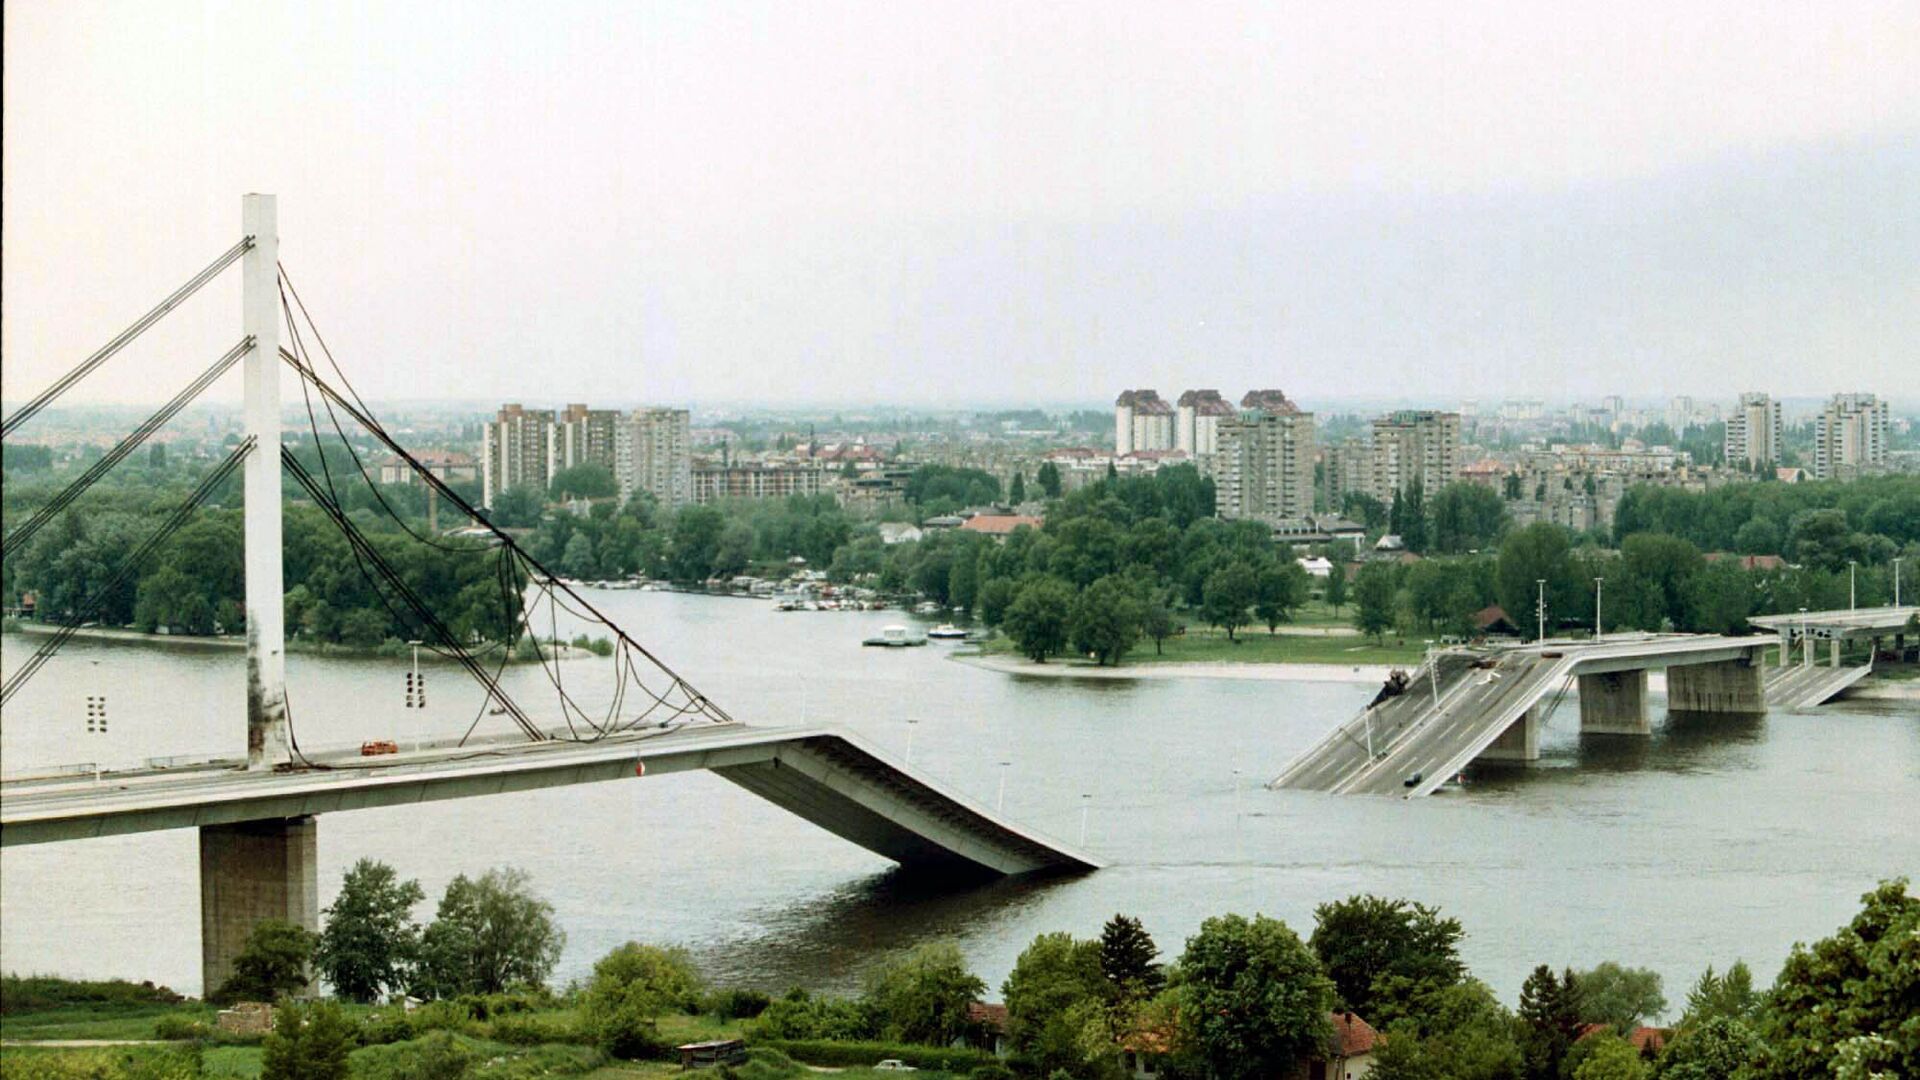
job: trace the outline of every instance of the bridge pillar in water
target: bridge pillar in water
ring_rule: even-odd
[[[1491,744],[1476,757],[1475,761],[1512,762],[1529,762],[1539,759],[1539,734],[1538,711],[1537,706],[1528,709],[1516,720]]]
[[[200,827],[201,926],[203,995],[212,993],[232,974],[233,964],[254,927],[263,920],[278,919],[315,931],[319,929],[317,866],[317,822],[311,817],[244,822]]]
[[[1646,668],[1578,676],[1578,691],[1582,733],[1646,735],[1652,732],[1646,704],[1648,679]]]
[[[1671,711],[1755,714],[1766,712],[1760,665],[1741,659],[1672,667],[1667,670],[1668,707]]]

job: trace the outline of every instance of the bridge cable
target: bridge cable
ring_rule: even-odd
[[[9,701],[43,664],[103,607],[109,596],[129,579],[161,543],[173,534],[192,514],[231,474],[256,443],[250,435],[238,445],[188,496],[169,516],[156,531],[120,561],[109,578],[98,587],[69,618],[0,689],[0,707]]]
[[[21,526],[0,540],[0,559],[31,540],[33,535],[168,422],[186,405],[195,399],[253,347],[255,339],[248,337],[243,339],[104,455]]]
[[[373,566],[387,586],[415,613],[418,623],[438,637],[449,649],[453,658],[460,663],[488,690],[490,698],[504,707],[524,733],[533,741],[545,741],[550,737],[530,720],[520,708],[463,647],[457,637],[405,581],[358,527],[347,516],[341,506],[328,495],[319,482],[284,446],[280,454],[283,466],[343,533],[350,544]],[[384,593],[376,589],[376,594],[401,626],[408,624],[387,601]]]
[[[327,398],[331,400],[411,468],[429,486],[475,522],[495,536],[515,557],[536,571],[539,577],[558,589],[591,614],[594,620],[609,628],[622,646],[635,651],[671,680],[689,700],[685,712],[697,712],[716,722],[731,723],[732,717],[591,604],[530,555],[512,536],[502,531],[396,441],[373,416],[339,366],[311,318],[290,276],[283,273],[291,296],[332,367],[355,400],[351,402],[318,375],[317,371],[283,348],[281,357]],[[648,694],[660,702],[661,697],[649,690]]]
[[[254,246],[254,239],[250,234],[215,260],[151,310],[0,423],[0,440],[12,434],[17,428],[59,397],[183,302]]]

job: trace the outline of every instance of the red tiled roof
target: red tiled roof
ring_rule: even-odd
[[[967,1019],[969,1023],[981,1025],[995,1031],[1004,1032],[1007,1024],[1008,1009],[1004,1004],[988,1003],[975,1001],[968,1004]]]
[[[1339,1057],[1348,1058],[1371,1052],[1385,1039],[1363,1019],[1351,1012],[1330,1014],[1330,1018],[1334,1032],[1333,1044]]]
[[[1043,524],[1044,518],[1026,515],[976,515],[959,526],[961,530],[999,536],[1008,535],[1017,528],[1024,526],[1038,529]]]

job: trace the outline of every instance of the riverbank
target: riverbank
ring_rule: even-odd
[[[1112,679],[1167,678],[1196,678],[1341,683],[1375,685],[1383,683],[1394,666],[1373,664],[1342,666],[1329,663],[1247,662],[1203,662],[1129,663],[1107,668],[1082,659],[1058,659],[1042,664],[1008,653],[954,653],[952,660],[1008,674],[1063,678]]]
[[[208,650],[243,650],[246,643],[244,637],[233,635],[202,636],[146,633],[130,629],[94,626],[80,628],[72,632],[71,638],[104,643],[201,651]],[[365,647],[323,642],[311,642],[294,637],[286,642],[289,654],[350,658],[402,657],[411,655],[410,645],[392,639],[378,646]],[[58,634],[62,628],[52,624],[9,619],[3,633],[42,638]],[[571,659],[603,655],[590,648],[564,643],[546,643],[541,647],[552,659]],[[437,662],[440,658],[430,650],[422,647],[421,662]],[[477,656],[494,654],[491,647],[480,647],[473,650]],[[533,658],[516,656],[512,662],[531,662]]]

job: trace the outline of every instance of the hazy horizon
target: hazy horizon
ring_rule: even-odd
[[[1124,387],[1280,387],[1300,401],[1592,400],[1606,394],[1729,402],[1744,389],[1809,399],[1859,389],[1911,403],[1920,387],[1920,8],[1865,3],[1782,12],[1729,3],[1550,12],[1532,7],[1180,10],[1146,6],[901,8],[874,5],[468,6],[448,11],[208,3],[63,4],[25,0],[6,6],[3,396],[22,400],[77,362],[237,238],[240,193],[278,194],[283,262],[360,390],[374,398],[1012,407],[1110,401]],[[209,288],[70,396],[74,402],[161,400],[239,335],[237,274]],[[238,398],[232,374],[213,396]]]

